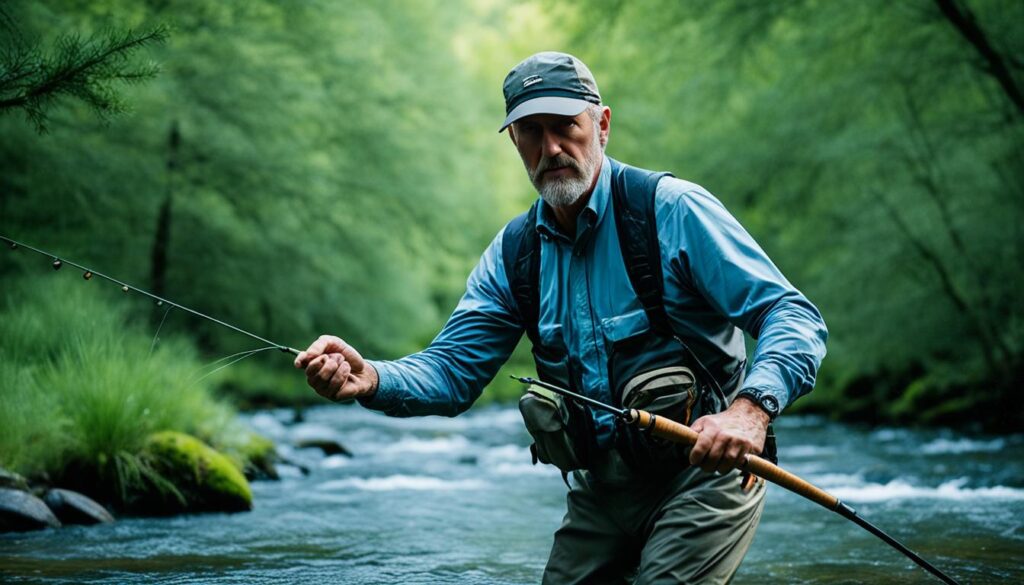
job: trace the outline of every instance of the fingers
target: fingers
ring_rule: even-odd
[[[744,442],[732,439],[725,448],[724,453],[715,470],[722,474],[726,473],[741,466],[744,462],[747,451]]]
[[[300,369],[308,367],[311,361],[325,354],[334,353],[339,353],[344,354],[346,350],[350,350],[350,346],[338,337],[329,335],[321,335],[318,339],[313,342],[306,350],[299,353],[294,362],[295,367]]]
[[[307,382],[316,392],[322,396],[330,398],[329,382],[339,367],[341,362],[335,354],[325,354],[314,360],[308,365],[306,370]]]
[[[690,428],[698,432],[698,439],[690,451],[689,460],[691,465],[698,466],[706,472],[713,472],[726,473],[743,465],[747,454],[751,451],[748,442],[730,430],[721,428],[712,416],[699,418]]]
[[[328,383],[328,392],[331,394],[329,398],[336,401],[343,400],[351,398],[352,391],[347,392],[345,387],[352,369],[349,363],[346,361],[341,363]]]
[[[729,444],[729,438],[719,431],[714,437],[706,455],[699,465],[706,472],[712,472],[717,470],[720,464],[725,451]]]
[[[351,382],[352,366],[340,353],[328,353],[310,361],[306,368],[307,383],[321,396],[333,401],[347,400],[353,398],[359,393],[359,389]]]
[[[712,427],[708,428],[702,425],[702,429],[699,433],[697,441],[690,450],[689,460],[691,465],[702,467],[706,457],[714,444],[714,439],[717,434],[718,430]],[[695,428],[700,421],[694,425]]]

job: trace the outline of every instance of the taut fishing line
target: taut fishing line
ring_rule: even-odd
[[[22,248],[51,259],[51,265],[54,270],[58,270],[66,264],[81,270],[83,278],[88,281],[95,277],[103,279],[120,286],[122,291],[126,293],[133,291],[154,300],[157,306],[167,305],[167,309],[164,314],[150,348],[151,355],[160,331],[168,314],[173,307],[264,343],[265,347],[237,353],[214,362],[207,367],[232,358],[236,359],[206,374],[200,378],[196,382],[224,368],[258,353],[272,349],[295,355],[299,355],[299,350],[269,340],[243,329],[142,289],[134,286],[85,266],[52,253],[12,239],[0,234],[0,241],[6,242],[13,251]]]

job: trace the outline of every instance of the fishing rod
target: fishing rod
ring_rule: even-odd
[[[857,514],[853,508],[833,495],[766,460],[756,455],[748,454],[740,468],[797,494],[855,523],[897,550],[942,581],[950,585],[959,585],[959,583],[898,541]],[[509,376],[523,384],[539,386],[566,397],[610,413],[624,421],[663,439],[692,446],[698,440],[698,433],[687,426],[664,417],[659,417],[644,410],[618,408],[551,384],[529,377],[519,377]]]
[[[122,291],[126,293],[133,291],[155,300],[158,306],[167,306],[180,309],[186,312],[262,342],[285,353],[289,353],[297,356],[300,352],[296,349],[273,342],[243,329],[152,293],[109,276],[95,270],[49,252],[1,235],[0,241],[6,242],[13,251],[22,248],[52,259],[51,265],[54,270],[58,270],[65,264],[72,266],[83,271],[83,279],[88,280],[97,277],[119,285]]]

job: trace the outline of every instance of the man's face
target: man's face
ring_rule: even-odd
[[[602,116],[596,124],[586,110],[575,117],[541,114],[526,117],[512,124],[510,135],[519,152],[532,183],[546,202],[555,207],[564,207],[576,202],[591,186],[602,161],[603,145],[607,137],[610,114],[609,108],[602,108]]]

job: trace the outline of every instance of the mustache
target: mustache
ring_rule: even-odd
[[[578,174],[582,174],[582,167],[577,161],[568,155],[563,153],[552,157],[542,157],[533,172],[533,176],[534,182],[539,181],[543,173],[549,170],[565,167],[572,168]]]

